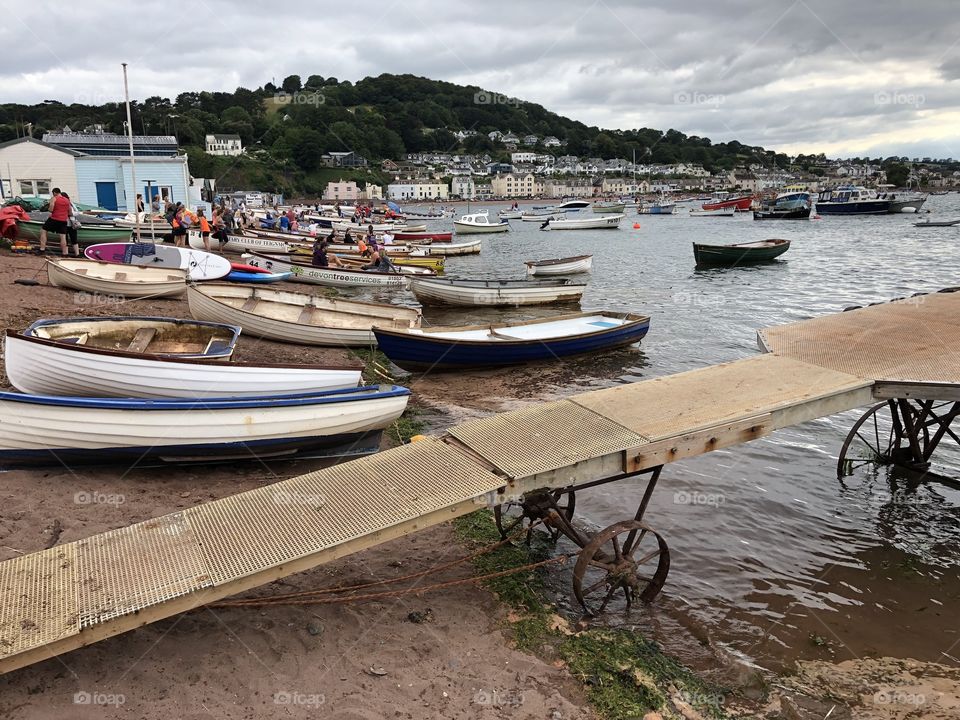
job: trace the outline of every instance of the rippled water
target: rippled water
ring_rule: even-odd
[[[939,481],[913,485],[884,471],[872,479],[840,484],[835,475],[836,455],[859,410],[787,429],[753,443],[667,466],[646,518],[670,543],[673,563],[664,593],[654,606],[632,620],[642,624],[668,619],[764,665],[780,666],[798,657],[848,658],[876,654],[954,662],[960,655],[960,579],[960,491]],[[447,259],[447,275],[478,277],[522,277],[524,260],[593,253],[594,267],[582,308],[627,310],[651,315],[651,329],[641,348],[563,363],[564,382],[535,387],[545,398],[596,386],[659,376],[756,354],[756,330],[903,295],[959,285],[960,228],[914,228],[915,215],[756,222],[749,218],[692,218],[685,216],[638,216],[630,211],[619,231],[539,231],[539,224],[513,221],[510,234],[484,236],[482,256]],[[695,270],[691,242],[723,243],[785,237],[793,244],[781,261],[752,268]],[[577,508],[591,522],[602,526],[632,515],[643,489],[638,483],[620,483],[582,493]],[[555,307],[514,311],[426,309],[426,322],[458,324],[554,314]],[[498,380],[497,387],[528,391],[530,374],[506,370],[479,374],[479,381]],[[960,195],[930,197],[925,208],[938,218],[960,216]],[[419,391],[456,405],[456,384],[433,378]],[[938,452],[938,460],[960,478],[960,456],[949,441]]]

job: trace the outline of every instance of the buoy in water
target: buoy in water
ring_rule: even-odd
[[[641,227],[639,223],[634,223],[633,225],[633,229],[640,229],[640,227]]]

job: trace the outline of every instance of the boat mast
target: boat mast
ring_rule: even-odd
[[[142,240],[141,236],[140,217],[136,202],[136,191],[137,185],[133,138],[131,113],[129,97],[127,73],[127,63],[122,63],[124,83],[128,138],[131,169],[132,188],[134,196],[135,234],[137,243]]]

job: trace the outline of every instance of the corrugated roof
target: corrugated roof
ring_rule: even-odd
[[[83,133],[45,133],[43,137],[43,143],[62,145],[106,145],[118,143],[129,143],[129,138],[123,135],[108,133],[103,134]],[[170,135],[164,136],[133,136],[133,145],[177,145],[177,137]]]
[[[77,157],[83,156],[86,154],[80,152],[61,147],[41,141],[31,137],[24,137],[0,143],[0,149],[4,148],[25,142],[33,143],[49,149],[55,150],[61,152]]]

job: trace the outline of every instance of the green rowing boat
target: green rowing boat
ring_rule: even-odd
[[[784,253],[790,248],[790,241],[785,239],[773,239],[756,242],[727,245],[712,245],[693,243],[694,256],[698,266],[713,265],[734,266],[744,264],[771,261]]]
[[[100,243],[106,243],[129,242],[132,234],[132,228],[126,227],[117,227],[109,225],[83,225],[78,230],[78,242],[82,246]],[[17,222],[18,228],[17,237],[32,241],[39,241],[43,223],[39,221],[27,221],[21,220]],[[52,246],[59,242],[59,238],[54,233],[48,233],[48,242]]]

